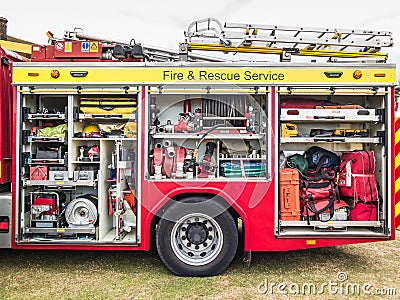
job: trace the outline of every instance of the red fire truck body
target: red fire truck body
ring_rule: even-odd
[[[51,46],[33,48],[33,62],[15,63],[13,67],[13,84],[16,88],[13,107],[13,161],[12,210],[6,215],[12,228],[0,229],[0,245],[17,249],[100,250],[146,250],[156,247],[162,261],[175,274],[185,276],[207,276],[219,274],[227,268],[238,251],[243,252],[243,261],[249,265],[252,251],[282,251],[391,240],[395,238],[395,183],[394,112],[396,77],[395,66],[381,61],[342,63],[289,63],[291,55],[335,56],[335,51],[313,50],[312,45],[299,49],[281,48],[281,62],[199,62],[185,61],[149,62],[150,52],[144,53],[136,44],[119,46],[118,51],[97,41],[88,40],[54,41]],[[216,29],[205,37],[219,39],[217,44],[180,44],[180,59],[191,49],[253,52],[252,43],[259,41],[258,31],[236,24],[226,24],[227,28],[245,28],[246,39],[232,47],[228,30],[220,34]],[[386,57],[378,52],[345,52],[347,40],[336,53],[340,57]],[[191,23],[187,35],[191,38],[205,34],[196,23]],[[335,31],[332,43],[337,46],[342,36]],[[368,38],[360,47],[371,46],[373,42]],[[365,35],[364,31],[348,33]],[[278,51],[267,47],[262,51]],[[377,35],[390,36],[383,31]]]
[[[188,275],[190,270],[198,275],[216,274],[228,265],[235,252],[238,240],[237,227],[243,234],[244,252],[290,250],[394,239],[394,187],[390,178],[394,178],[393,143],[394,66],[386,64],[352,65],[293,65],[283,68],[278,64],[255,64],[179,63],[33,63],[14,64],[14,82],[19,91],[16,103],[14,157],[13,223],[12,232],[16,233],[11,247],[28,249],[149,250],[154,233],[160,255],[169,267],[177,274]],[[317,145],[342,155],[352,151],[374,151],[376,163],[375,177],[380,185],[376,214],[369,219],[349,221],[350,205],[345,217],[338,208],[333,217],[307,217],[304,212],[294,212],[293,220],[284,216],[281,191],[284,187],[279,161],[281,152],[287,158],[294,153],[304,153],[312,145]],[[369,130],[368,136],[327,137],[311,136],[306,133],[315,127]],[[31,132],[55,119],[51,129],[64,124],[66,129],[61,136],[56,137]],[[303,136],[281,137],[280,128],[287,119],[298,124]],[[105,133],[104,120],[112,125],[123,119],[126,127],[133,124],[131,133]],[[301,104],[313,99],[326,99],[327,94],[336,107],[303,109]],[[186,128],[180,122],[189,113],[201,115],[203,124],[186,122]],[[61,148],[66,145],[61,157],[42,147],[47,143]],[[130,102],[135,114],[126,116],[119,101]],[[88,169],[89,177],[76,177],[85,165],[96,166]],[[43,206],[43,198],[57,199],[57,210],[49,209],[54,200]],[[285,108],[282,104],[294,98],[298,103],[295,108]],[[125,202],[128,190],[135,195],[130,208]],[[92,100],[101,106],[111,105],[101,113],[91,105]],[[265,80],[271,74],[281,74],[283,81]],[[234,104],[239,116],[231,116],[225,112]],[[35,172],[44,169],[48,177],[38,178]],[[325,74],[342,73],[342,77],[333,79]],[[230,81],[210,79],[222,76],[234,78]],[[179,163],[188,164],[179,176]],[[229,169],[235,161],[239,162],[239,169]],[[183,80],[169,79],[170,74],[175,74]],[[62,111],[43,112],[44,107]],[[362,77],[355,79],[353,74],[362,72]],[[208,248],[208,238],[212,244],[214,248]],[[99,153],[94,150],[94,144],[100,149]],[[231,119],[230,124],[220,120]],[[176,255],[170,261],[167,256]],[[223,259],[229,255],[229,262]]]

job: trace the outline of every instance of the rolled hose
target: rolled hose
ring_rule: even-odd
[[[69,225],[82,226],[93,224],[95,224],[97,220],[98,214],[96,206],[97,204],[97,197],[93,195],[84,195],[76,198],[70,202],[67,206],[65,210],[65,219]]]

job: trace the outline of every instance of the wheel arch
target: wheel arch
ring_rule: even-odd
[[[243,240],[239,242],[244,244],[246,239],[245,232],[248,231],[248,219],[246,214],[240,206],[228,195],[219,189],[218,192],[211,190],[205,190],[201,192],[196,191],[196,196],[203,199],[203,201],[214,199],[224,206],[232,217],[236,222],[240,218],[242,222],[243,235],[238,235]],[[150,248],[154,249],[155,245],[156,226],[160,220],[160,216],[172,205],[177,202],[181,201],[194,195],[193,191],[182,191],[172,195],[166,196],[167,200],[155,213],[151,215],[151,220],[146,224],[150,224],[148,229],[151,243]],[[246,231],[244,230],[246,227]]]

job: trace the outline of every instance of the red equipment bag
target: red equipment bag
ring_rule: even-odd
[[[339,167],[338,186],[341,197],[346,198],[352,198],[356,201],[369,202],[373,202],[378,200],[378,185],[374,174],[375,172],[375,159],[373,151],[353,151],[353,152],[342,153],[340,168]]]
[[[301,174],[300,189],[301,208],[302,214],[309,222],[309,217],[325,212],[330,212],[330,219],[333,217],[335,209],[335,203],[340,203],[338,191],[334,181],[337,173],[333,170],[323,169],[318,172],[315,170],[306,171]]]
[[[376,207],[374,203],[367,203],[359,202],[357,203],[356,203],[354,208],[350,211],[350,215],[349,220],[352,221],[376,221],[377,219],[377,211]]]
[[[332,180],[324,179],[313,181],[306,180],[302,180],[301,184],[301,188],[300,197],[305,201],[315,200],[328,199],[331,197],[337,197],[337,194],[335,186]]]
[[[340,170],[342,170],[345,165],[349,163],[351,170],[352,174],[375,174],[375,157],[373,151],[353,151],[351,152],[346,152],[342,154],[341,159]]]
[[[316,211],[320,213],[329,212],[330,210],[330,206],[329,204],[330,200],[328,199],[324,199],[326,200],[320,200],[315,202],[314,206]],[[334,201],[332,206],[334,211],[344,207],[348,207],[348,205],[347,203],[343,201],[337,200],[338,201]],[[311,217],[315,215],[315,214],[311,208],[310,206],[308,209],[308,216]],[[305,217],[307,216],[307,211],[304,209],[302,213],[302,216]]]

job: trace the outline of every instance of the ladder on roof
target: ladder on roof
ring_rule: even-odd
[[[393,46],[392,33],[387,31],[379,31],[344,29],[304,27],[282,26],[255,24],[227,23],[223,24],[215,18],[207,18],[192,22],[185,33],[186,43],[181,43],[180,48],[181,53],[187,53],[194,50],[250,53],[271,54],[281,54],[281,61],[290,61],[291,55],[350,58],[372,58],[386,61],[388,54],[380,52],[381,48]]]

